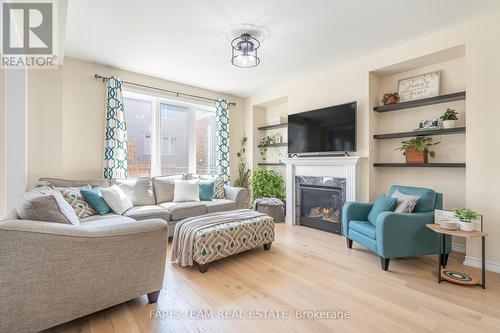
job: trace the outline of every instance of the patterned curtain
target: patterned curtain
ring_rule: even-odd
[[[105,128],[104,167],[104,179],[127,178],[128,174],[127,169],[127,129],[125,121],[124,109],[122,93],[122,82],[119,78],[112,76],[107,81],[106,121]]]
[[[229,103],[225,100],[219,99],[215,102],[216,110],[216,128],[217,148],[216,146],[217,158],[216,163],[218,176],[223,179],[224,183],[227,184],[229,183],[229,117],[228,113],[229,107]]]

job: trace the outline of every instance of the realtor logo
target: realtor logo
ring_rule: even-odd
[[[25,54],[52,54],[53,50],[53,3],[3,3],[3,54],[6,55],[10,54],[14,55]]]

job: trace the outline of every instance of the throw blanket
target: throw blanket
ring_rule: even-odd
[[[257,205],[261,204],[262,205],[279,205],[283,206],[284,205],[283,201],[277,198],[272,198],[262,197],[264,198],[259,198],[254,201],[253,209],[255,210],[257,209]]]
[[[172,254],[171,259],[172,263],[176,263],[184,267],[193,265],[193,254],[194,238],[197,232],[203,229],[221,224],[250,219],[266,215],[259,212],[245,209],[231,211],[219,212],[188,218],[181,221],[176,224],[174,231],[172,246]]]

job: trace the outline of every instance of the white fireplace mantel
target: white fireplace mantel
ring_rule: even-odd
[[[280,161],[286,165],[286,205],[287,210],[286,223],[292,225],[296,223],[295,218],[296,185],[295,176],[316,176],[342,178],[346,178],[346,201],[356,201],[356,194],[359,190],[358,186],[359,182],[359,173],[358,168],[363,162],[365,158],[357,156],[347,157],[312,156],[308,157],[285,158]]]

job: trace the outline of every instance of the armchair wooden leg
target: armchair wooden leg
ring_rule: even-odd
[[[445,269],[446,267],[448,262],[449,254],[441,254],[442,258],[442,264]]]
[[[158,291],[152,292],[147,294],[148,302],[151,304],[156,303],[158,299],[160,293],[159,289]]]
[[[263,245],[264,249],[265,250],[267,251],[271,249],[271,247],[272,243],[267,243]]]
[[[353,240],[350,239],[346,237],[346,240],[347,248],[352,249]]]
[[[203,273],[207,272],[208,268],[208,263],[206,264],[199,265],[199,270],[202,274]]]
[[[381,263],[381,268],[385,271],[387,271],[389,266],[390,258],[388,258],[380,257]]]

